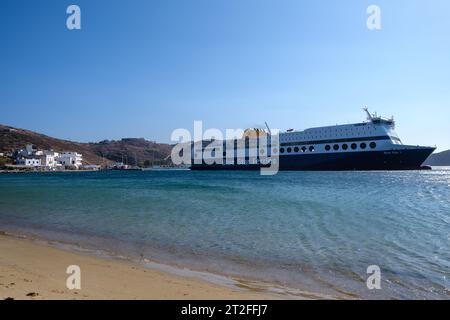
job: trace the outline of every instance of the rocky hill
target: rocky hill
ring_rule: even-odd
[[[435,153],[433,154],[426,160],[425,165],[434,166],[450,166],[450,150],[449,150],[438,153]]]
[[[107,140],[96,143],[89,143],[88,146],[91,151],[97,155],[116,162],[123,162],[127,164],[147,167],[153,164],[166,164],[170,163],[168,156],[170,155],[172,147],[168,144],[161,144],[143,139],[144,138],[125,138],[120,140]]]
[[[142,138],[129,138],[116,141],[114,140],[107,140],[96,143],[82,143],[58,139],[31,131],[3,125],[0,125],[0,152],[10,152],[14,150],[24,148],[26,144],[32,144],[38,149],[60,151],[75,151],[83,154],[83,159],[85,164],[95,164],[104,165],[119,161],[132,165],[149,166],[152,164],[166,164],[171,162],[166,158],[170,155],[171,147],[169,144],[161,144],[149,141]]]

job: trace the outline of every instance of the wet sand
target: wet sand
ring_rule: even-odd
[[[0,234],[0,299],[136,299],[272,299],[281,297],[246,285],[238,286],[223,286],[200,279],[185,277],[165,272],[161,270],[149,269],[129,261],[105,258],[69,251],[29,239],[4,234]],[[67,278],[71,275],[65,272],[70,265],[78,265],[81,270],[81,289],[69,290],[66,285]]]

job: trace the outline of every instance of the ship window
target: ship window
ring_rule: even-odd
[[[330,145],[326,145],[325,148],[326,151],[330,151],[331,148]]]
[[[280,153],[284,153],[285,151],[285,149],[284,148],[280,148]]]
[[[357,144],[356,143],[352,143],[351,146],[351,147],[354,151],[357,147]]]
[[[343,144],[342,147],[343,150],[347,150],[348,149],[348,145],[347,144]]]
[[[310,152],[314,152],[315,150],[314,146],[310,146],[309,149]]]
[[[289,146],[287,149],[288,154],[289,152],[290,154],[292,150]]]
[[[297,147],[295,147],[294,150],[294,152],[299,152],[299,148]]]
[[[333,147],[334,150],[338,150],[339,149],[339,145],[337,144],[336,143]]]
[[[306,152],[307,148],[304,146],[301,148],[302,152]]]
[[[273,148],[273,152],[275,155],[278,151],[278,149],[277,148]]]
[[[370,144],[370,148],[375,149],[373,148],[377,148],[375,147],[377,146],[375,142],[371,142]]]
[[[360,148],[363,149],[365,149],[367,147],[366,142],[365,144],[364,142],[360,144]]]

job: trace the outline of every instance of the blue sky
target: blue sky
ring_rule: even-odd
[[[450,149],[450,2],[446,0],[371,0],[326,1],[322,0],[162,0],[158,1],[52,0],[0,0],[0,123],[30,129],[56,137],[81,141],[94,141],[127,137],[141,137],[168,143],[172,130],[179,128],[192,129],[194,120],[203,120],[206,127],[223,128],[244,128],[267,123],[274,128],[285,129],[290,128],[303,129],[308,127],[361,121],[366,117],[360,109],[365,105],[387,116],[394,115],[397,121],[397,131],[405,143],[428,145],[437,145],[440,150]],[[82,14],[82,30],[69,31],[66,27],[66,7],[71,4],[79,4]],[[382,30],[368,31],[366,9],[371,3],[381,7]]]

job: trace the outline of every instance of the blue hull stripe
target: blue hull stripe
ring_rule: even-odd
[[[281,155],[279,160],[280,162],[280,170],[415,170],[420,169],[423,163],[434,150],[434,148],[420,148],[416,149],[406,149],[400,150],[378,151],[346,152],[308,154],[294,155]],[[224,165],[216,164],[212,165],[200,164],[195,164],[191,166],[192,170],[258,170],[263,165]]]

